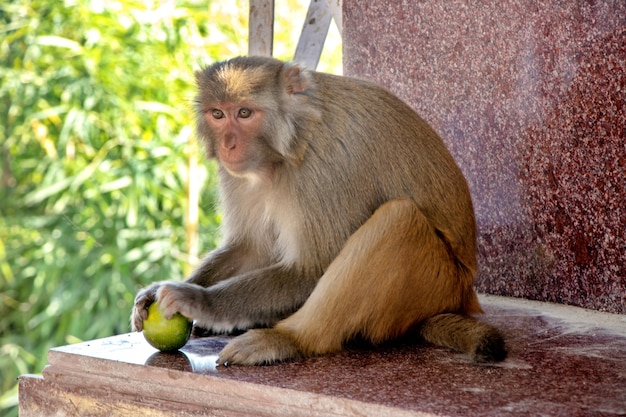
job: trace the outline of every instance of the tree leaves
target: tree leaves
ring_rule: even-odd
[[[20,373],[39,372],[45,364],[49,347],[130,331],[128,319],[136,290],[155,280],[181,279],[191,257],[187,253],[185,208],[188,203],[187,178],[192,176],[201,183],[199,248],[206,252],[216,245],[218,222],[215,212],[214,167],[206,162],[190,171],[187,142],[197,140],[188,131],[192,124],[189,100],[193,93],[192,75],[198,51],[191,52],[184,43],[190,27],[199,27],[194,10],[179,5],[169,14],[129,0],[95,6],[90,1],[58,2],[20,0],[0,7],[0,88],[0,144],[3,156],[0,192],[0,275],[0,372],[3,376],[0,406],[15,416],[15,380]]]

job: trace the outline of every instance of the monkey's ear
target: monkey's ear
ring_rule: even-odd
[[[285,81],[286,91],[289,94],[295,94],[302,93],[307,90],[311,86],[311,82],[308,78],[306,71],[301,69],[300,67],[295,64],[287,64],[284,69],[283,76]]]
[[[195,84],[196,88],[197,88],[199,93],[203,90],[203,86],[206,82],[206,78],[203,74],[203,71],[199,70],[198,70],[194,72]]]

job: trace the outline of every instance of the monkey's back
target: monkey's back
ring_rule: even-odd
[[[341,207],[346,211],[334,215],[350,218],[351,230],[359,226],[381,203],[396,198],[409,198],[415,202],[435,228],[462,257],[466,266],[475,269],[475,250],[476,226],[470,194],[465,178],[438,134],[414,111],[400,99],[381,87],[369,82],[321,73],[313,73],[314,92],[311,96],[311,104],[320,108],[322,122],[312,134],[307,157],[312,166],[326,168],[327,172],[320,175],[319,192],[326,198],[341,200],[344,204],[333,204],[332,207]],[[323,99],[332,96],[332,101]]]

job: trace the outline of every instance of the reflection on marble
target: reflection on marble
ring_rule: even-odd
[[[595,1],[554,1],[508,0],[493,2],[470,2],[459,0],[431,0],[416,2],[366,2],[344,0],[344,73],[376,81],[402,97],[440,132],[468,179],[473,195],[479,229],[480,268],[477,288],[490,293],[572,304],[604,311],[626,313],[626,4],[621,0]]]
[[[145,365],[177,370],[188,372],[193,372],[194,368],[190,359],[184,352],[179,350],[174,352],[156,352],[146,359]],[[207,359],[211,360],[210,355]]]
[[[293,397],[295,391],[324,397],[325,401],[348,400],[387,407],[401,411],[451,416],[583,415],[618,415],[626,413],[626,341],[626,317],[565,306],[488,296],[480,298],[486,311],[483,319],[503,329],[511,353],[505,362],[493,365],[475,365],[464,356],[442,348],[411,343],[394,343],[377,347],[354,347],[338,354],[289,363],[261,367],[215,366],[216,354],[229,341],[227,337],[193,338],[177,354],[161,354],[147,344],[141,334],[135,333],[53,349],[50,354],[50,370],[44,370],[44,379],[62,374],[62,368],[72,366],[72,372],[86,375],[97,369],[100,374],[110,373],[123,379],[135,375],[159,384],[166,393],[169,384],[180,389],[185,386],[185,378],[190,375],[208,377],[190,380],[189,384],[199,390],[209,387],[214,396],[221,395],[220,381],[245,382],[234,395],[248,398],[270,388],[279,390],[265,393],[266,401],[280,404],[284,396]],[[138,369],[124,370],[123,363],[149,365]],[[159,367],[171,370],[164,376],[155,372]],[[229,403],[237,404],[237,398],[229,398]]]

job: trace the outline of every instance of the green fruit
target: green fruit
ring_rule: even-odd
[[[184,346],[189,339],[192,327],[192,322],[178,312],[169,320],[165,318],[158,302],[153,302],[148,309],[148,317],[143,322],[143,334],[148,343],[163,352],[167,352],[174,351]]]

